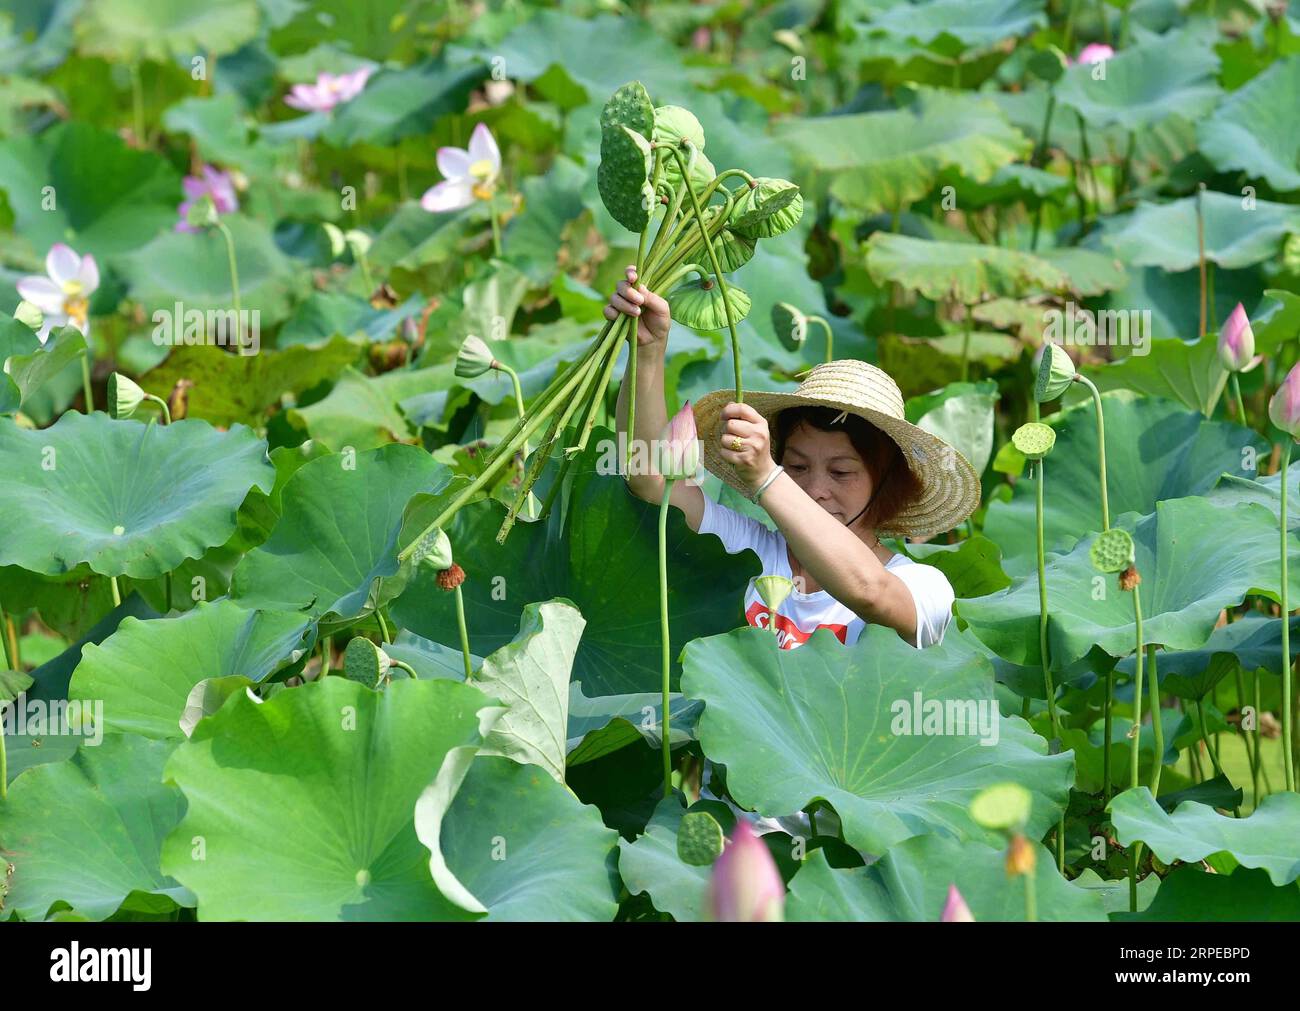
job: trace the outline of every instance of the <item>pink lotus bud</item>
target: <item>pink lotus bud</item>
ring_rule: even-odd
[[[694,415],[688,400],[684,405],[669,421],[660,436],[657,455],[657,470],[663,477],[671,479],[693,478],[699,468],[700,452]]]
[[[1253,331],[1242,304],[1238,303],[1221,328],[1218,341],[1218,353],[1224,368],[1232,372],[1246,371],[1256,363],[1254,352],[1255,345]]]
[[[1269,405],[1269,418],[1276,427],[1300,441],[1300,363],[1296,364],[1289,372],[1271,399]]]
[[[975,922],[972,914],[955,884],[950,884],[945,905],[941,917],[941,922]]]
[[[1084,47],[1079,53],[1077,63],[1082,64],[1091,64],[1112,58],[1115,51],[1108,45],[1097,43],[1092,43]]]
[[[768,848],[753,831],[747,819],[742,816],[737,818],[732,836],[722,853],[714,863],[706,897],[706,916],[714,922],[782,922],[786,887]]]

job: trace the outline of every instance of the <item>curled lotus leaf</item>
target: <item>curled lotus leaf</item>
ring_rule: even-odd
[[[773,237],[782,234],[797,225],[803,214],[803,198],[799,187],[787,180],[763,177],[754,179],[754,184],[742,190],[737,200],[730,226],[736,232],[756,239]]]

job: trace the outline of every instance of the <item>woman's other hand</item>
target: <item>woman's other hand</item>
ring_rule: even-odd
[[[636,317],[638,321],[637,338],[639,348],[654,346],[659,350],[665,350],[671,322],[669,306],[661,296],[650,291],[643,285],[637,283],[637,272],[634,264],[626,268],[626,280],[620,280],[603,311],[606,319],[615,320],[620,312]]]
[[[729,462],[752,491],[766,478],[775,465],[770,450],[770,435],[767,421],[751,405],[734,402],[727,403],[722,412],[723,424],[719,441],[719,451],[722,458]],[[741,440],[739,449],[735,448],[737,439]]]

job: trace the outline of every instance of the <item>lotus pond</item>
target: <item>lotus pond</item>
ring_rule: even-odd
[[[1300,467],[1290,464],[1300,418],[1300,5],[1039,0],[424,4],[405,0],[28,0],[0,3],[0,310],[0,705],[0,918],[12,920],[1300,920],[1300,803],[1293,663],[1300,641]],[[848,648],[822,629],[795,650],[745,622],[740,603],[759,563],[629,493],[614,404],[637,364],[633,326],[602,311],[628,264],[673,307],[663,386],[669,415],[713,389],[792,391],[807,368],[833,358],[876,362],[903,388],[906,418],[957,447],[982,480],[981,506],[955,531],[886,546],[945,573],[957,597],[943,642],[920,650],[878,624]],[[764,509],[700,470],[704,494],[774,528]],[[754,834],[737,812],[806,817],[808,832]]]

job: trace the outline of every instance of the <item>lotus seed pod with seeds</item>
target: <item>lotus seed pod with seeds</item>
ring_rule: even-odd
[[[450,567],[454,561],[449,536],[440,528],[436,528],[422,536],[411,556],[415,564],[427,567],[439,572]]]
[[[754,179],[754,185],[742,187],[733,211],[730,227],[739,234],[757,239],[775,237],[791,229],[800,221],[803,211],[803,198],[799,187],[788,180],[763,177]]]
[[[638,81],[631,81],[615,90],[602,108],[600,123],[602,132],[619,126],[627,126],[646,137],[653,136],[656,115],[655,109],[644,86]]]
[[[687,812],[683,817],[676,835],[677,852],[680,859],[685,863],[692,866],[711,866],[724,849],[724,835],[721,825],[706,811]]]
[[[1040,403],[1046,403],[1058,399],[1071,385],[1077,372],[1067,352],[1056,343],[1048,342],[1043,345],[1034,391],[1035,399]]]
[[[649,180],[652,163],[649,143],[642,134],[625,126],[620,125],[604,130],[602,136],[600,161],[597,171],[598,190],[607,210],[618,223],[632,232],[640,232],[647,227],[656,199]]]
[[[1028,790],[1019,784],[1011,782],[1005,782],[992,785],[980,791],[971,802],[969,810],[973,820],[983,827],[1000,831],[1019,831],[1028,821],[1033,800]]]
[[[115,372],[110,375],[107,386],[108,410],[111,417],[118,420],[130,418],[146,397],[145,391],[127,376]]]
[[[470,334],[463,342],[457,355],[454,372],[457,377],[471,379],[484,374],[493,367],[494,357],[488,345],[480,337]]]
[[[1012,440],[1013,446],[1028,459],[1037,460],[1046,456],[1054,445],[1056,434],[1052,427],[1040,422],[1030,422],[1021,426],[1013,433]]]
[[[755,586],[761,598],[770,611],[775,612],[787,598],[794,589],[794,583],[788,578],[778,575],[764,575],[755,579]]]
[[[1089,557],[1093,567],[1104,573],[1119,573],[1134,562],[1135,548],[1131,535],[1124,529],[1112,528],[1099,534],[1089,549]]]
[[[345,678],[373,687],[391,666],[391,659],[376,644],[360,635],[350,640],[345,650],[343,660],[343,670]]]
[[[668,292],[665,297],[670,307],[672,318],[683,325],[699,330],[724,330],[729,326],[725,305],[730,305],[733,322],[738,323],[747,316],[751,308],[751,300],[747,293],[735,285],[727,285],[727,301],[724,305],[721,287],[711,276],[684,280]]]
[[[808,321],[806,316],[797,308],[789,303],[779,302],[773,305],[771,312],[771,319],[775,333],[784,348],[792,352],[797,351],[806,337]]]

